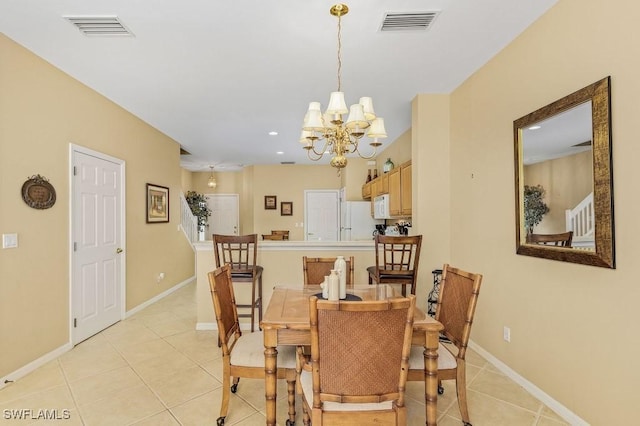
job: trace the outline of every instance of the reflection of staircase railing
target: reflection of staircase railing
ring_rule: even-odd
[[[189,240],[192,244],[198,241],[198,229],[197,218],[193,215],[184,195],[185,194],[180,193],[181,213],[181,226],[183,231]]]
[[[568,209],[565,211],[566,225],[566,231],[573,231],[573,236],[572,247],[580,249],[591,249],[595,248],[595,225],[594,214],[593,191],[573,209]]]

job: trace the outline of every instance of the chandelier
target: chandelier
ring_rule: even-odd
[[[214,166],[209,166],[211,170],[211,173],[209,178],[207,184],[208,187],[214,189],[217,187],[217,182],[214,176],[213,172]]]
[[[376,155],[377,147],[381,145],[378,139],[387,137],[383,118],[376,117],[373,107],[372,97],[361,97],[359,103],[352,105],[347,109],[343,93],[341,89],[341,17],[349,12],[347,4],[336,4],[330,8],[330,13],[338,18],[337,33],[337,57],[338,63],[337,76],[338,84],[337,91],[331,93],[328,106],[323,115],[320,102],[310,102],[308,110],[304,118],[300,140],[308,154],[309,158],[314,161],[318,161],[326,154],[331,155],[330,165],[338,169],[338,176],[347,163],[346,155],[356,153],[363,159],[371,159]],[[368,137],[374,139],[369,145],[373,147],[373,153],[364,156],[359,149],[359,143],[365,132]],[[349,113],[347,120],[343,122],[343,114]]]

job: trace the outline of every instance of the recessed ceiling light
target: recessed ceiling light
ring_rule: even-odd
[[[283,151],[279,151],[277,152],[276,153],[276,154],[281,155],[285,154],[284,153]]]
[[[541,128],[541,126],[537,125],[535,125],[528,128],[530,130],[537,130]]]
[[[278,135],[278,132],[277,131],[271,131],[268,133],[270,136],[274,136]]]

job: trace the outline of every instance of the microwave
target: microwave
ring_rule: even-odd
[[[390,216],[389,203],[389,194],[383,194],[374,198],[374,219],[387,219],[391,218]]]

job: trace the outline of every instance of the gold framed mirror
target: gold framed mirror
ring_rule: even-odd
[[[514,121],[516,236],[516,250],[517,254],[615,269],[615,261],[611,141],[610,77],[609,76]]]

